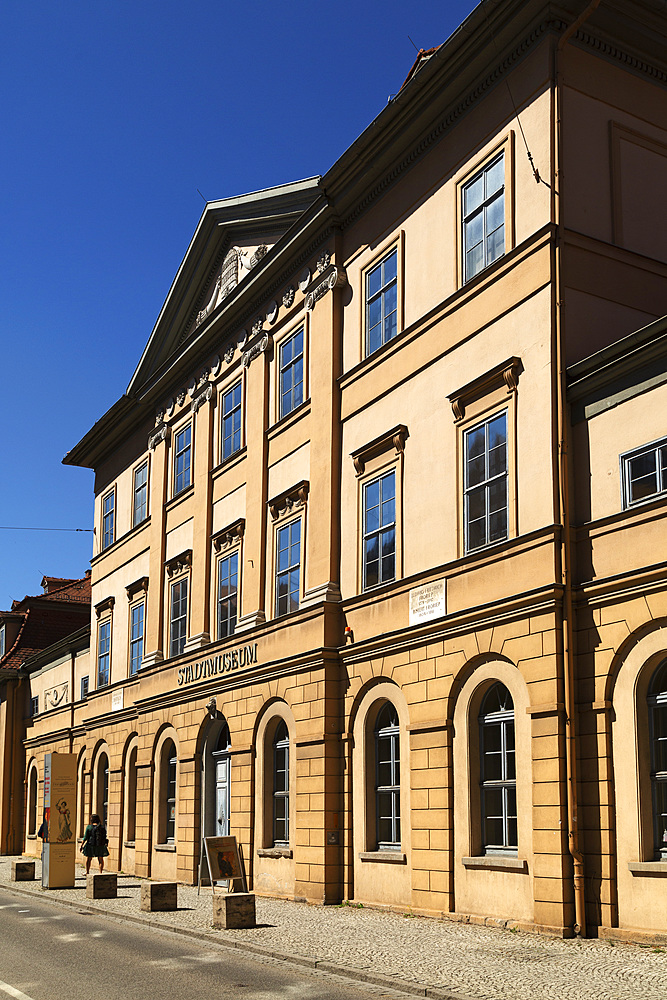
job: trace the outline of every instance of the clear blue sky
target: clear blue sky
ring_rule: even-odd
[[[60,465],[63,456],[125,390],[204,207],[203,198],[213,200],[325,172],[398,90],[417,55],[413,46],[428,48],[445,40],[474,6],[473,0],[413,3],[395,0],[302,4],[189,0],[83,2],[79,0],[4,0],[0,14],[0,199],[0,410],[5,428],[0,458],[0,609],[9,609],[12,599],[39,592],[42,575],[81,577],[90,564],[91,534],[54,531],[9,531],[6,527],[92,528],[93,472]]]

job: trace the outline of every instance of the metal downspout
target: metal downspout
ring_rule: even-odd
[[[556,306],[556,343],[558,375],[557,411],[559,450],[559,489],[561,532],[561,572],[564,586],[562,631],[565,711],[566,715],[566,766],[567,788],[568,838],[569,851],[573,861],[573,882],[575,909],[575,923],[573,929],[578,936],[586,937],[584,857],[579,844],[578,802],[577,739],[573,631],[572,568],[572,543],[568,433],[568,421],[566,405],[566,382],[562,319],[562,254],[563,244],[562,133],[563,81],[561,67],[561,56],[565,45],[599,5],[602,0],[591,0],[579,17],[567,28],[558,41],[555,57],[556,103],[555,128],[555,196],[554,203],[556,230],[555,260]]]

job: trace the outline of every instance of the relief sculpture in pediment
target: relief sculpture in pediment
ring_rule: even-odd
[[[216,279],[212,293],[206,306],[198,313],[195,326],[198,327],[231,292],[238,284],[242,276],[241,269],[248,273],[266,254],[269,248],[265,245],[259,245],[248,259],[249,251],[243,250],[237,246],[232,247],[225,257],[221,270]]]

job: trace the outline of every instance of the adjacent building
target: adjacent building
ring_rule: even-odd
[[[92,625],[88,690],[68,689],[68,725],[58,707],[44,714],[38,739],[26,740],[26,838],[40,800],[30,798],[32,768],[41,782],[44,752],[67,746],[79,759],[78,832],[92,810],[105,814],[113,865],[141,876],[196,881],[204,836],[231,832],[239,839],[253,891],[328,904],[345,899],[458,918],[512,920],[523,927],[558,934],[654,935],[667,932],[667,571],[667,452],[665,334],[667,327],[667,18],[653,0],[508,1],[481,4],[442,46],[421,54],[398,94],[325,175],[207,204],[127,391],[64,459],[95,470],[95,552],[92,562]]]

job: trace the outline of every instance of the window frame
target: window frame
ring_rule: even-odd
[[[397,488],[397,468],[392,466],[379,474],[364,481],[361,485],[362,507],[362,588],[364,592],[394,582],[397,578],[398,509]],[[369,584],[367,577],[368,564],[367,555],[367,544],[369,540],[377,536],[379,541],[388,530],[393,530],[394,539],[393,548],[393,574],[385,579],[382,570],[384,559],[380,554],[380,546],[378,546],[378,578],[376,582]],[[380,521],[377,530],[370,532],[368,528],[368,519],[367,492],[375,483],[379,484],[379,499]],[[390,476],[393,480],[393,501],[394,517],[392,523],[382,524],[382,512],[384,504],[382,485]]]
[[[216,607],[215,612],[217,640],[228,638],[234,635],[239,616],[240,606],[240,545],[226,552],[221,553],[217,560],[216,571]],[[221,570],[224,563],[236,560],[236,589],[225,597],[221,598]],[[230,630],[223,633],[221,626],[221,605],[225,602],[230,602],[233,598],[235,602],[235,612],[233,616],[228,614],[226,618],[227,624],[233,618],[233,624]]]
[[[96,689],[107,687],[110,682],[111,652],[112,636],[112,617],[109,616],[98,622],[97,633],[96,682]],[[102,649],[102,630],[108,630],[108,634],[106,638],[106,647]],[[106,679],[101,681],[103,661],[105,663]]]
[[[2,623],[0,626],[0,658],[5,655],[6,651],[6,624]]]
[[[88,697],[89,689],[89,675],[85,675],[80,678],[80,700],[84,700]]]
[[[481,834],[482,853],[486,856],[499,856],[518,857],[519,823],[517,800],[515,711],[514,702],[510,691],[501,681],[495,681],[485,692],[481,702],[478,719],[479,733],[479,757],[480,773],[479,777]],[[488,772],[485,766],[487,757],[491,751],[485,750],[488,740],[487,734],[495,726],[500,727],[500,747],[501,777],[497,779],[485,777]],[[485,713],[485,706],[491,694],[497,688],[503,689],[512,706],[512,710],[502,709]],[[503,833],[503,844],[487,844],[486,828],[489,818],[501,818]],[[487,809],[488,792],[501,790],[501,816],[489,817]],[[510,843],[509,827],[513,818],[516,830],[516,844]],[[514,778],[508,777],[508,757],[510,753],[513,757],[513,766]],[[514,816],[510,813],[509,792],[513,792],[515,812]],[[508,733],[510,724],[512,735],[512,749],[508,750]]]
[[[510,434],[509,407],[504,407],[478,419],[463,429],[463,483],[463,515],[464,551],[466,555],[472,554],[506,542],[510,537],[512,517],[511,506],[510,459]],[[503,472],[492,476],[488,476],[489,454],[487,427],[501,416],[505,419],[505,468]],[[488,502],[489,491],[494,483],[501,481],[504,478],[505,490],[505,508],[506,516],[504,537],[489,539],[489,520],[490,514]],[[469,436],[484,427],[485,437],[484,458],[485,478],[472,486],[468,486],[468,451],[467,444]],[[470,537],[469,498],[472,494],[484,488],[485,501],[484,505],[485,539],[482,544],[470,546]]]
[[[245,417],[244,381],[242,377],[234,380],[227,388],[220,391],[220,424],[219,428],[220,438],[220,461],[224,463],[242,450],[245,443]],[[230,450],[226,450],[225,445],[226,438],[225,431],[225,421],[227,416],[232,415],[237,412],[239,413],[238,446],[234,448],[233,443],[236,431],[232,430],[232,446]],[[237,390],[239,391],[239,402],[232,407],[227,415],[225,411],[225,400]]]
[[[280,717],[276,725],[272,740],[272,776],[273,780],[272,799],[272,815],[273,847],[280,848],[288,848],[290,841],[290,735],[286,720]],[[278,823],[284,824],[284,838],[277,837],[277,829]],[[278,774],[284,774],[284,788],[278,788]],[[278,755],[281,751],[283,755],[283,767],[278,769]],[[278,803],[281,803],[282,816],[278,817]],[[281,735],[284,729],[285,736]]]
[[[667,747],[667,660],[663,660],[652,673],[648,686],[647,703],[649,719],[648,735],[649,739],[651,796],[654,859],[658,861],[667,862],[667,767],[658,771],[656,743],[664,741],[666,749]],[[653,688],[660,680],[661,671],[665,674],[662,691],[655,692]],[[661,727],[655,725],[660,711]],[[667,749],[663,752],[667,766]],[[664,736],[655,734],[665,732]],[[662,811],[661,801],[664,807]]]
[[[305,519],[301,516],[278,523],[275,528],[274,545],[274,617],[279,618],[299,610],[302,601],[303,585],[303,574],[302,570],[304,550]],[[289,538],[287,549],[289,553],[294,543],[291,541],[292,528],[299,524],[299,555],[297,563],[291,563],[283,569],[279,569],[280,555],[280,540],[281,532],[289,531]],[[288,575],[287,610],[280,611],[280,601],[279,586],[280,578]],[[293,607],[292,591],[290,588],[289,575],[296,570],[298,571],[298,586],[296,603]]]
[[[173,482],[172,497],[179,496],[189,489],[192,484],[193,454],[193,421],[189,420],[173,432],[173,455],[172,470]],[[188,455],[187,468],[184,464],[182,473],[178,471],[178,466],[179,458],[187,453]],[[179,446],[179,438],[184,434],[189,434],[187,445]],[[184,482],[179,488],[179,475],[185,477],[187,469],[187,482]]]
[[[515,141],[514,130],[509,130],[505,135],[486,149],[472,162],[468,161],[462,168],[456,180],[456,241],[457,245],[456,264],[457,287],[462,288],[468,285],[505,257],[515,247],[514,202],[515,172],[515,158],[514,151]],[[468,277],[466,273],[464,217],[464,191],[502,155],[504,160],[504,251],[492,261],[484,264],[475,274]]]
[[[115,485],[112,489],[102,496],[101,505],[101,532],[102,536],[101,549],[103,552],[114,544],[116,535],[116,501],[115,503],[116,492]],[[111,500],[112,504],[108,510],[106,506],[108,500]]]
[[[147,457],[144,461],[134,468],[133,473],[132,519],[132,526],[136,527],[143,523],[148,519],[149,513],[149,461]],[[145,495],[143,503],[139,506],[139,510],[143,509],[143,516],[139,517],[137,515],[138,508],[137,501],[137,496],[141,490],[145,491]],[[146,476],[144,483],[137,487],[137,476],[145,468]]]
[[[164,783],[163,794],[165,814],[164,831],[164,838],[163,843],[167,845],[176,845],[176,824],[178,761],[178,752],[174,739],[168,739],[163,746],[162,752],[164,764]],[[173,749],[173,754],[168,754],[170,744]]]
[[[370,357],[392,340],[397,337],[402,328],[399,304],[399,274],[400,270],[399,261],[399,243],[395,243],[376,260],[365,269],[363,275],[364,297],[364,357]],[[380,302],[380,342],[376,347],[371,347],[370,338],[371,332],[378,324],[371,327],[371,309],[376,300]],[[385,329],[387,316],[385,312],[385,304],[393,287],[395,299],[394,309],[388,315],[395,314],[394,333],[385,338]],[[393,278],[384,281],[384,272],[385,264],[393,257],[395,258]],[[377,291],[371,293],[370,284],[372,276],[381,271],[381,283]]]
[[[667,498],[667,465],[663,469],[660,463],[659,453],[664,449],[667,457],[667,437],[664,437],[624,453],[619,456],[622,499],[622,510],[629,510]],[[631,499],[630,463],[635,460],[651,453],[655,455],[655,468],[656,480],[660,479],[662,486],[656,492],[636,500]]]
[[[387,701],[378,709],[373,728],[375,759],[375,826],[377,842],[376,851],[401,851],[401,781],[400,720],[396,707],[391,701]],[[389,824],[392,836],[390,840],[380,840],[381,824],[383,820],[381,801],[382,796],[388,796],[391,804],[390,809]],[[388,763],[393,781],[388,785],[380,785],[380,767],[382,763]],[[380,761],[380,741],[389,741],[389,761]],[[393,712],[396,721],[384,726],[380,725],[384,714]]]
[[[145,624],[146,602],[145,597],[140,600],[132,603],[129,607],[128,624],[129,622],[129,657],[128,661],[130,677],[136,676],[141,668],[141,663],[143,659],[145,634]],[[141,609],[141,636],[133,636],[134,624],[134,614]],[[139,643],[141,648],[139,657],[135,656],[135,650]]]
[[[279,342],[277,346],[277,373],[276,402],[277,422],[288,417],[303,405],[308,398],[308,331],[306,321],[302,320],[299,324],[288,332]],[[283,408],[283,397],[287,394],[283,393],[283,374],[288,367],[292,368],[295,362],[293,358],[288,364],[283,364],[283,352],[287,346],[297,338],[300,333],[302,338],[301,353],[302,372],[301,383],[301,400],[297,403],[293,403],[289,409]],[[292,382],[292,392],[294,387]]]
[[[176,579],[169,581],[169,656],[172,657],[182,655],[188,636],[190,590],[189,585],[189,574],[183,574]],[[184,599],[182,595],[179,598],[179,603],[185,603],[185,611],[174,619],[174,592],[177,587],[181,588],[184,584],[186,590]],[[174,625],[175,621],[184,622],[184,633],[177,636],[177,643],[179,647],[175,652],[174,633]]]
[[[39,714],[39,695],[30,697],[30,718],[36,718]]]

